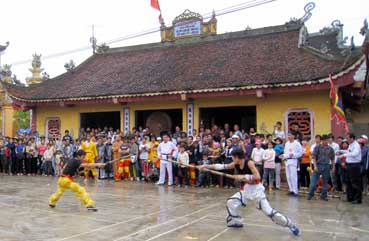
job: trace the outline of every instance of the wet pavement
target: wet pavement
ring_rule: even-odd
[[[56,179],[51,177],[0,176],[0,241],[37,240],[71,240],[75,241],[100,240],[108,241],[129,240],[160,240],[164,241],[181,240],[225,240],[229,241],[244,240],[261,240],[265,241],[276,240],[309,240],[313,241],[338,240],[346,241],[351,240],[369,240],[369,202],[367,197],[362,205],[355,205],[343,202],[338,199],[332,199],[327,202],[319,200],[307,201],[305,197],[296,198],[287,196],[283,191],[271,193],[268,197],[272,206],[276,209],[286,214],[300,226],[302,233],[300,237],[294,237],[287,229],[276,225],[251,203],[245,208],[241,208],[240,214],[244,217],[245,228],[236,230],[227,228],[225,224],[226,211],[225,206],[225,200],[237,190],[212,188],[208,189],[182,188],[162,186],[158,187],[150,183],[141,183],[102,181],[97,184],[90,183],[85,186],[97,204],[99,212],[88,212],[70,192],[66,192],[53,210],[49,208],[47,202],[48,197],[56,190]]]

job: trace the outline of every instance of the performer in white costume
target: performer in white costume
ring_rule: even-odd
[[[285,160],[286,160],[286,175],[289,188],[289,194],[294,196],[298,196],[298,178],[297,174],[298,160],[302,155],[303,154],[303,150],[301,145],[295,138],[294,134],[290,133],[288,135],[288,140],[285,144],[284,150],[284,154],[280,155],[280,159]]]
[[[224,164],[204,165],[200,168],[204,170],[209,169],[221,170],[228,169],[236,169],[239,175],[234,175],[235,179],[244,183],[242,189],[227,200],[227,208],[228,216],[226,220],[228,227],[239,228],[243,227],[242,218],[237,214],[237,209],[242,206],[246,206],[248,201],[255,201],[257,207],[275,223],[284,227],[288,227],[295,236],[299,235],[301,230],[287,217],[271,207],[264,193],[265,190],[260,180],[260,175],[252,160],[245,160],[245,154],[243,150],[239,148],[232,150],[232,156],[233,162],[229,164]]]

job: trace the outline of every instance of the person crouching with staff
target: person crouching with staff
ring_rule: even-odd
[[[203,170],[210,169],[218,170],[235,169],[239,175],[233,175],[234,179],[243,183],[244,184],[240,191],[235,194],[227,200],[227,207],[228,216],[226,220],[228,227],[237,228],[243,227],[242,218],[238,215],[237,209],[242,206],[246,206],[248,201],[255,201],[258,209],[262,210],[264,214],[271,218],[273,222],[284,227],[288,227],[295,236],[299,235],[301,230],[287,217],[271,207],[264,193],[265,189],[260,180],[260,175],[252,160],[245,160],[245,153],[241,148],[237,148],[231,151],[233,162],[229,164],[223,164],[203,165],[199,167]]]
[[[64,168],[61,176],[58,180],[58,184],[57,190],[49,199],[49,205],[51,208],[55,208],[57,202],[66,190],[70,190],[75,193],[76,197],[85,205],[88,210],[97,211],[97,208],[95,207],[95,203],[90,197],[85,188],[80,186],[78,183],[74,182],[73,177],[80,167],[93,168],[102,168],[106,165],[103,163],[81,163],[85,160],[86,152],[82,150],[78,150],[76,154],[76,158],[71,159],[67,161]]]

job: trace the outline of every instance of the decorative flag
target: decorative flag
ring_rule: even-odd
[[[336,119],[336,123],[339,125],[340,124],[342,124],[346,132],[349,132],[349,130],[342,102],[339,97],[336,89],[334,85],[333,80],[331,75],[329,75],[330,87],[330,92],[329,97],[331,101],[331,120]]]
[[[159,19],[159,23],[162,24],[164,23],[162,16],[161,9],[160,10],[159,0],[151,0],[151,7],[159,11],[160,12]]]

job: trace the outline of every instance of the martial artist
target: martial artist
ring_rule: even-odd
[[[82,143],[81,148],[86,154],[86,156],[84,160],[84,162],[89,163],[95,163],[95,162],[98,158],[98,154],[97,150],[96,145],[92,140],[91,142],[91,137],[92,136],[88,135],[85,142]],[[84,171],[85,181],[89,179],[89,171],[91,171],[94,178],[96,181],[98,174],[96,168],[86,168],[85,166]]]
[[[160,159],[160,176],[159,181],[155,184],[160,185],[164,185],[165,181],[165,176],[166,170],[168,173],[168,186],[172,186],[173,184],[173,167],[171,162],[167,161],[168,160],[172,159],[172,157],[176,155],[177,148],[174,143],[170,141],[170,138],[168,134],[164,134],[163,137],[163,142],[160,143],[157,149],[157,152]]]
[[[227,200],[227,208],[228,216],[226,220],[228,227],[237,228],[243,227],[242,218],[238,215],[237,209],[242,206],[246,206],[248,201],[255,201],[258,209],[262,210],[264,214],[271,218],[273,222],[284,227],[288,227],[295,236],[299,235],[301,230],[287,217],[271,207],[264,193],[265,189],[260,180],[260,175],[252,160],[245,160],[245,152],[240,148],[236,148],[231,152],[233,162],[229,164],[224,164],[202,165],[200,169],[206,169],[206,168],[218,170],[232,169],[236,169],[238,175],[234,176],[236,180],[245,183],[240,191]]]
[[[298,196],[298,178],[297,171],[298,163],[298,159],[302,157],[303,151],[302,147],[299,141],[295,140],[295,136],[293,133],[289,133],[288,136],[288,140],[285,144],[284,150],[284,154],[280,155],[280,159],[285,160],[286,160],[286,175],[289,188],[289,195],[296,196]]]
[[[88,210],[97,211],[97,208],[95,207],[95,203],[90,197],[85,188],[80,186],[78,183],[74,182],[73,177],[80,167],[95,168],[99,168],[104,167],[105,163],[82,163],[85,158],[86,154],[83,150],[78,150],[76,159],[70,159],[66,164],[64,168],[61,176],[58,180],[58,185],[57,190],[49,199],[49,205],[51,208],[55,208],[57,202],[66,190],[70,190],[75,193],[76,197],[85,205]]]

